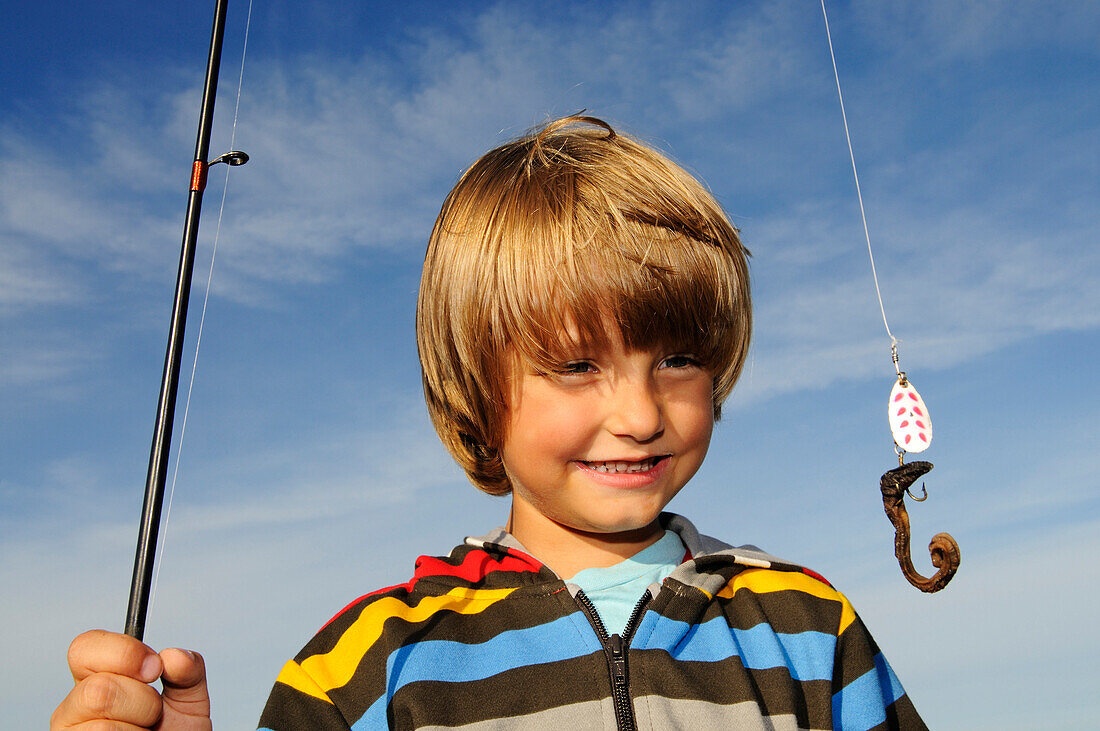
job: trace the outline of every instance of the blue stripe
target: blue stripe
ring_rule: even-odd
[[[432,640],[415,643],[396,649],[387,660],[387,693],[376,700],[352,726],[354,731],[387,727],[386,715],[388,702],[398,690],[407,684],[426,681],[465,682],[480,680],[515,668],[567,660],[602,651],[602,647],[583,614],[578,611],[552,622],[529,628],[504,632],[480,644]]]
[[[750,669],[788,668],[792,678],[800,681],[832,679],[836,638],[832,634],[810,631],[793,634],[776,633],[770,625],[763,623],[746,630],[730,628],[724,617],[717,617],[701,624],[690,624],[670,619],[649,611],[639,626],[636,636],[640,640],[633,647],[640,649],[660,649],[668,652],[674,659],[684,661],[716,662],[739,656],[744,667]]]
[[[854,680],[834,695],[832,703],[834,726],[844,731],[865,731],[886,721],[886,708],[904,695],[905,691],[884,657],[880,652],[874,657],[875,668]]]

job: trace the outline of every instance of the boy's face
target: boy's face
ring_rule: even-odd
[[[539,374],[522,364],[514,365],[507,428],[501,452],[513,489],[512,531],[525,545],[554,540],[554,533],[563,529],[591,534],[622,534],[657,530],[656,516],[699,469],[708,448],[713,426],[713,376],[687,353],[658,350],[626,351],[619,339],[598,352],[578,352],[555,373]]]

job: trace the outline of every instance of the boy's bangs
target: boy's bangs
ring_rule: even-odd
[[[696,240],[665,227],[622,221],[575,240],[537,225],[529,229],[524,244],[501,247],[517,254],[503,266],[500,295],[508,346],[538,370],[550,372],[571,359],[590,356],[620,340],[627,349],[656,349],[691,355],[709,368],[729,360],[727,352],[736,346],[736,306],[729,294],[737,289],[723,263],[720,244]]]

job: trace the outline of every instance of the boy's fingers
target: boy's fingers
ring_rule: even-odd
[[[166,716],[177,713],[181,715],[207,719],[210,712],[210,705],[204,660],[199,653],[175,648],[163,650],[160,656],[163,663],[162,685]]]
[[[125,676],[148,683],[155,681],[161,675],[162,665],[160,657],[150,648],[134,638],[122,634],[99,630],[91,630],[80,635],[70,644],[68,655],[69,666],[76,683],[95,673],[108,673]]]
[[[51,729],[62,729],[101,719],[105,719],[139,727],[152,727],[161,716],[162,703],[159,694],[151,686],[123,675],[102,672],[88,675],[78,682],[58,707],[51,718]]]

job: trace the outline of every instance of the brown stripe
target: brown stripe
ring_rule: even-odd
[[[796,590],[756,593],[749,591],[739,591],[731,598],[708,598],[699,591],[677,583],[676,591],[667,593],[652,603],[649,608],[670,619],[691,624],[699,624],[722,616],[729,626],[738,629],[749,629],[763,623],[770,624],[775,632],[794,634],[811,631],[835,635],[840,624],[842,605],[839,601],[818,597]],[[673,582],[667,581],[666,588]]]
[[[829,680],[798,681],[792,678],[787,667],[749,670],[742,665],[740,658],[734,657],[715,662],[700,662],[676,660],[662,650],[635,650],[630,653],[631,686],[635,697],[656,696],[684,700],[694,699],[722,706],[750,702],[758,706],[765,715],[792,715],[803,728],[828,728],[831,724],[832,687]]]
[[[892,729],[899,729],[903,731],[928,731],[928,727],[919,716],[909,697],[905,695],[886,708],[886,721],[875,728],[884,731]]]
[[[879,648],[858,616],[838,639],[836,655],[837,664],[834,668],[834,693],[838,691],[863,675],[875,669],[874,657],[879,653]]]
[[[274,731],[298,731],[302,729],[325,728],[346,728],[348,724],[335,706],[302,693],[281,683],[275,683],[259,722],[259,727],[272,729]]]
[[[605,657],[602,651],[595,654],[556,663],[520,667],[482,680],[458,683],[432,682],[412,683],[402,687],[391,701],[388,717],[391,728],[418,728],[424,726],[462,726],[472,724],[485,724],[502,718],[531,716],[565,706],[588,703],[598,703],[611,698],[611,689]],[[599,725],[590,722],[577,726],[565,726],[560,728],[586,728]]]

